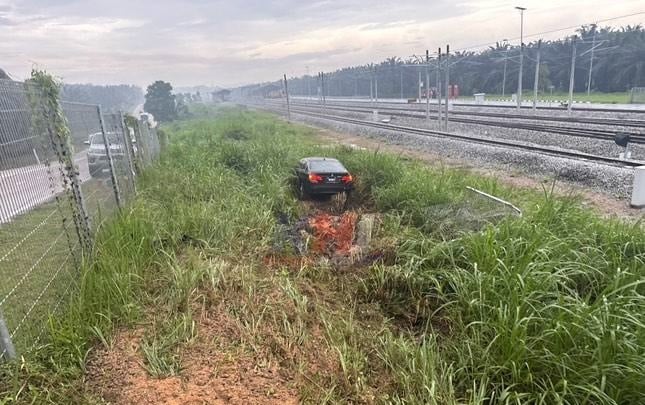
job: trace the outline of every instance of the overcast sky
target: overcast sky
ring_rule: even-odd
[[[391,56],[405,57],[449,44],[453,50],[519,36],[519,12],[512,7],[519,5],[529,8],[525,15],[525,34],[537,33],[633,13],[645,11],[644,0],[545,0],[517,1],[491,0],[412,0],[406,1],[354,0],[226,0],[0,0],[0,66],[17,79],[25,78],[33,65],[43,68],[71,83],[131,83],[144,86],[156,79],[168,80],[175,86],[203,84],[228,86],[277,79],[284,73],[291,75],[303,75],[308,65],[311,72],[328,71],[345,66],[379,61]],[[619,25],[639,23],[645,19],[644,14],[603,24]],[[544,36],[550,38],[570,34],[570,30]]]

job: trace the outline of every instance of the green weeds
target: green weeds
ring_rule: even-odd
[[[181,357],[180,353],[181,345],[189,344],[197,335],[195,322],[189,314],[181,314],[176,317],[169,319],[163,318],[156,321],[153,325],[148,335],[144,337],[142,344],[142,349],[145,362],[145,366],[149,374],[157,378],[176,375],[181,371]]]

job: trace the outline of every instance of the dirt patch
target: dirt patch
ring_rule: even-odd
[[[313,232],[314,240],[312,246],[312,250],[319,254],[332,255],[348,255],[353,245],[356,224],[358,217],[358,212],[348,211],[339,216],[335,216],[324,212],[313,216],[309,220],[309,226]]]
[[[224,324],[212,321],[200,323],[201,336],[196,343],[182,351],[183,369],[178,376],[157,379],[150,376],[143,366],[143,358],[140,347],[144,333],[142,329],[122,331],[116,335],[112,348],[101,348],[92,354],[88,365],[87,380],[93,391],[99,393],[107,402],[117,404],[168,404],[172,405],[211,404],[299,404],[299,398],[288,377],[284,376],[279,366],[270,362],[260,362],[257,358],[241,352],[230,355],[231,342],[227,340]],[[212,344],[215,340],[221,344]]]
[[[302,202],[303,208],[308,213],[292,222],[284,215],[278,215],[278,229],[274,236],[273,249],[262,261],[269,267],[284,267],[298,269],[306,265],[314,265],[322,261],[338,268],[345,268],[356,265],[369,265],[381,260],[388,255],[381,250],[374,252],[370,245],[371,239],[380,218],[378,214],[370,213],[364,213],[362,208],[347,209],[344,202],[339,203],[337,199],[333,198],[327,200],[315,199]]]
[[[478,168],[467,162],[424,151],[417,151],[405,146],[384,143],[363,137],[346,133],[342,133],[310,126],[316,130],[316,134],[319,138],[347,146],[375,150],[382,150],[399,155],[421,160],[431,165],[470,170],[475,173],[495,178],[504,184],[514,187],[542,190],[547,182],[547,189],[551,188],[552,179],[531,177],[524,174],[516,174],[501,170]],[[555,193],[561,196],[577,195],[581,197],[584,204],[605,217],[619,217],[630,220],[637,220],[645,215],[645,209],[634,209],[629,206],[628,202],[604,193],[591,190],[577,185],[561,183],[556,183],[553,189]]]

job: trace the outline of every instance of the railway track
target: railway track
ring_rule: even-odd
[[[615,126],[632,127],[645,129],[645,120],[639,119],[591,118],[593,117],[568,117],[544,115],[534,115],[491,112],[461,111],[453,111],[450,112],[451,115],[472,116],[509,119],[540,121],[546,121],[572,123],[586,124],[604,126]],[[411,111],[425,114],[425,103],[410,104],[402,106],[391,103],[379,103],[378,110],[386,110],[407,112]],[[326,105],[331,106],[350,106],[360,108],[374,108],[366,105],[368,103],[344,102],[346,103],[333,102]],[[430,104],[430,111],[436,114],[437,103],[435,102]],[[292,104],[311,106],[311,103],[293,102],[292,100]],[[480,107],[478,106],[469,106],[472,107]]]
[[[451,112],[451,121],[459,123],[529,130],[596,139],[613,141],[617,133],[625,133],[630,135],[632,144],[645,144],[645,133],[620,131],[594,128],[585,128],[529,122],[496,121],[457,117],[454,115],[478,115],[493,118],[509,118],[506,114],[492,114],[461,112]],[[404,109],[379,106],[378,110],[393,116],[420,119],[425,118],[425,112],[418,109],[414,112]],[[599,124],[594,121],[600,119],[582,118],[571,120],[566,117],[548,117],[542,116],[537,120],[588,124],[597,125],[621,125],[616,122]],[[337,104],[327,104],[324,108],[328,110],[343,111],[361,113],[370,113],[374,110],[368,107],[354,106],[345,106]],[[532,121],[536,118],[517,115],[509,117],[516,120]],[[292,103],[292,105],[304,108],[322,108],[310,104]],[[631,125],[636,127],[634,120],[629,120]],[[642,125],[645,127],[645,120]]]
[[[581,107],[578,105],[574,104],[573,111],[576,112],[597,112],[624,113],[645,115],[645,109],[631,109],[603,108]],[[458,107],[473,108],[496,109],[506,109],[513,110],[517,109],[517,105],[483,104],[457,103],[450,103],[453,105]],[[568,110],[564,107],[558,106],[537,106],[536,110],[565,112]],[[533,110],[532,106],[522,105],[521,110]],[[406,103],[391,103],[389,104],[404,105]],[[347,100],[346,102],[353,102],[352,98]],[[363,101],[362,104],[367,104],[367,101]],[[387,103],[385,100],[380,103]]]
[[[645,110],[629,109],[598,108],[579,107],[574,104],[573,111],[598,112],[623,113],[645,114]],[[535,108],[539,110],[562,111],[566,111],[566,107],[554,106],[538,106]],[[516,109],[517,107],[513,105],[476,105],[476,107],[491,108]],[[456,103],[455,106],[473,107],[473,104],[460,103]],[[522,106],[521,109],[526,110],[532,109],[532,106]]]
[[[627,160],[573,151],[528,144],[506,140],[479,137],[475,136],[458,134],[440,131],[388,124],[320,113],[298,107],[292,108],[291,113],[298,114],[338,122],[411,134],[444,138],[486,145],[503,147],[518,150],[534,152],[546,155],[577,160],[582,160],[616,166],[630,168],[645,165],[645,161]],[[265,106],[256,106],[258,108],[276,112],[276,108],[268,108]],[[286,112],[281,108],[277,108],[278,112],[282,113]]]

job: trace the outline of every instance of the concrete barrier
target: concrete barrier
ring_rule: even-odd
[[[635,169],[634,182],[633,186],[632,195],[631,206],[635,208],[645,208],[645,166],[641,166],[636,168]]]

